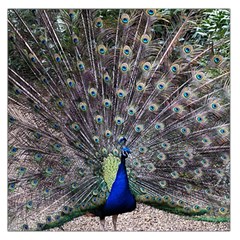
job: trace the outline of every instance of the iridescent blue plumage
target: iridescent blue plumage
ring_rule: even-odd
[[[103,208],[103,215],[105,216],[109,216],[123,213],[133,211],[136,207],[136,201],[133,195],[130,190],[128,178],[126,170],[125,161],[127,154],[130,153],[130,149],[126,147],[123,147],[122,150],[125,153],[121,155],[121,162],[118,169],[117,173],[116,178],[113,184],[109,195]]]

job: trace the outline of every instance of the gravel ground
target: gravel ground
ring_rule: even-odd
[[[168,213],[146,205],[138,204],[136,210],[132,212],[119,215],[117,222],[117,230],[120,231],[150,231],[154,232],[159,231],[176,231],[174,232],[185,231],[189,232],[192,231],[205,231],[203,232],[212,231],[210,232],[219,231],[230,231],[230,223],[215,223],[189,220],[183,217]],[[98,217],[81,216],[72,221],[65,224],[63,226],[64,231],[83,231],[87,232],[92,231],[102,231],[99,221]],[[105,225],[106,231],[113,231],[112,218],[107,216]],[[49,231],[62,231],[59,229],[53,229]]]

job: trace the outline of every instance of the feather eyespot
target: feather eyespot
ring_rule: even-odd
[[[78,109],[80,109],[80,110],[85,112],[86,110],[87,112],[87,104],[84,102],[80,102],[78,105]]]
[[[187,45],[183,47],[183,51],[185,55],[190,55],[193,51],[193,47],[191,45]]]
[[[107,52],[107,48],[103,45],[99,45],[97,49],[98,49],[98,53],[101,55],[105,55]]]
[[[74,88],[76,83],[75,82],[75,81],[69,78],[67,79],[67,83],[70,88]]]
[[[170,69],[172,73],[177,74],[179,71],[179,65],[177,64],[173,64],[175,65],[172,65]]]
[[[94,142],[98,144],[100,141],[100,140],[98,136],[94,136],[93,138]]]
[[[149,105],[148,109],[150,112],[154,112],[158,110],[158,105],[153,103]]]
[[[146,45],[149,44],[149,43],[151,39],[149,35],[145,34],[144,33],[141,37],[141,42]]]
[[[15,190],[16,184],[15,183],[11,183],[8,185],[8,189],[11,191]]]
[[[106,73],[105,75],[104,73],[103,79],[105,83],[107,83],[111,82],[111,77]]]
[[[103,123],[103,117],[101,115],[97,115],[95,118],[96,123],[101,124]]]
[[[128,115],[132,116],[136,113],[136,109],[132,106],[128,108]]]
[[[145,84],[141,82],[139,82],[136,84],[136,88],[138,92],[141,92],[145,90],[146,88]]]
[[[125,25],[127,25],[129,22],[130,18],[128,14],[123,13],[121,17],[121,23]]]
[[[94,88],[90,88],[89,91],[90,96],[94,97],[94,99],[97,95],[97,90]]]
[[[126,95],[126,91],[125,91],[122,89],[118,89],[116,93],[118,97],[118,98],[123,99]]]
[[[60,58],[59,54],[54,54],[54,59],[55,57],[56,62],[59,62],[57,63],[61,62],[61,56]]]
[[[132,53],[132,51],[130,47],[128,46],[124,46],[123,50],[123,54],[127,57],[130,57]]]
[[[139,152],[143,154],[147,152],[147,148],[142,146],[143,147],[139,147]]]
[[[159,131],[160,130],[164,130],[164,124],[162,123],[157,122],[154,127],[155,129]]]
[[[118,125],[122,125],[124,122],[123,118],[119,117],[115,117],[115,123]]]
[[[136,126],[135,127],[135,131],[139,133],[139,132],[143,131],[144,127],[143,129],[143,125],[138,125]]]
[[[22,227],[23,231],[25,231],[29,230],[29,226],[27,224],[23,224]]]
[[[106,130],[105,132],[105,136],[108,138],[110,138],[112,136],[112,132],[110,130]]]
[[[102,28],[103,26],[103,20],[101,18],[97,18],[95,21],[95,27],[98,28]]]
[[[33,202],[31,200],[26,203],[26,208],[28,209],[32,209],[33,205]]]
[[[110,100],[108,99],[104,99],[103,102],[102,102],[104,107],[108,109],[111,108],[112,104]]]
[[[149,62],[147,62],[142,65],[142,70],[146,72],[150,71],[151,69],[151,63]]]
[[[126,63],[122,63],[120,67],[121,72],[125,73],[128,72],[129,69],[129,65]]]
[[[223,57],[220,55],[214,55],[211,60],[214,66],[216,66],[220,65],[223,61]]]
[[[146,13],[150,16],[154,16],[156,14],[156,10],[154,9],[149,9],[145,11],[147,12]]]
[[[79,41],[78,37],[74,34],[72,37],[72,40],[74,44],[77,44]]]
[[[71,124],[71,129],[73,129],[75,131],[79,131],[80,129],[80,127],[78,123],[75,122]]]
[[[69,10],[69,14],[68,14],[71,20],[73,20],[75,16],[75,12],[73,10]]]
[[[80,71],[84,71],[85,70],[85,66],[83,62],[81,61],[80,60],[77,64],[78,68]]]

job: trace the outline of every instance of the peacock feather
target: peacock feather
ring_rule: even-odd
[[[201,9],[170,10],[167,14],[165,9],[123,9],[119,10],[83,9],[66,10],[60,9],[13,10],[9,11],[8,24],[9,28],[8,113],[8,226],[10,231],[33,230],[43,230],[60,226],[83,214],[90,213],[100,217],[101,221],[107,216],[111,216],[116,230],[116,215],[134,210],[137,203],[144,203],[175,214],[191,216],[199,216],[203,219],[228,220],[230,211],[230,158],[229,154],[230,110],[230,69],[228,50],[229,36],[211,41],[196,38],[198,22],[202,13]]]

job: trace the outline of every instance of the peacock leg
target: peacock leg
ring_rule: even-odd
[[[114,227],[114,231],[117,231],[117,219],[118,215],[113,215],[112,218],[113,225]]]
[[[101,219],[100,218],[100,222],[102,229],[102,231],[106,231],[105,226],[105,218]]]

